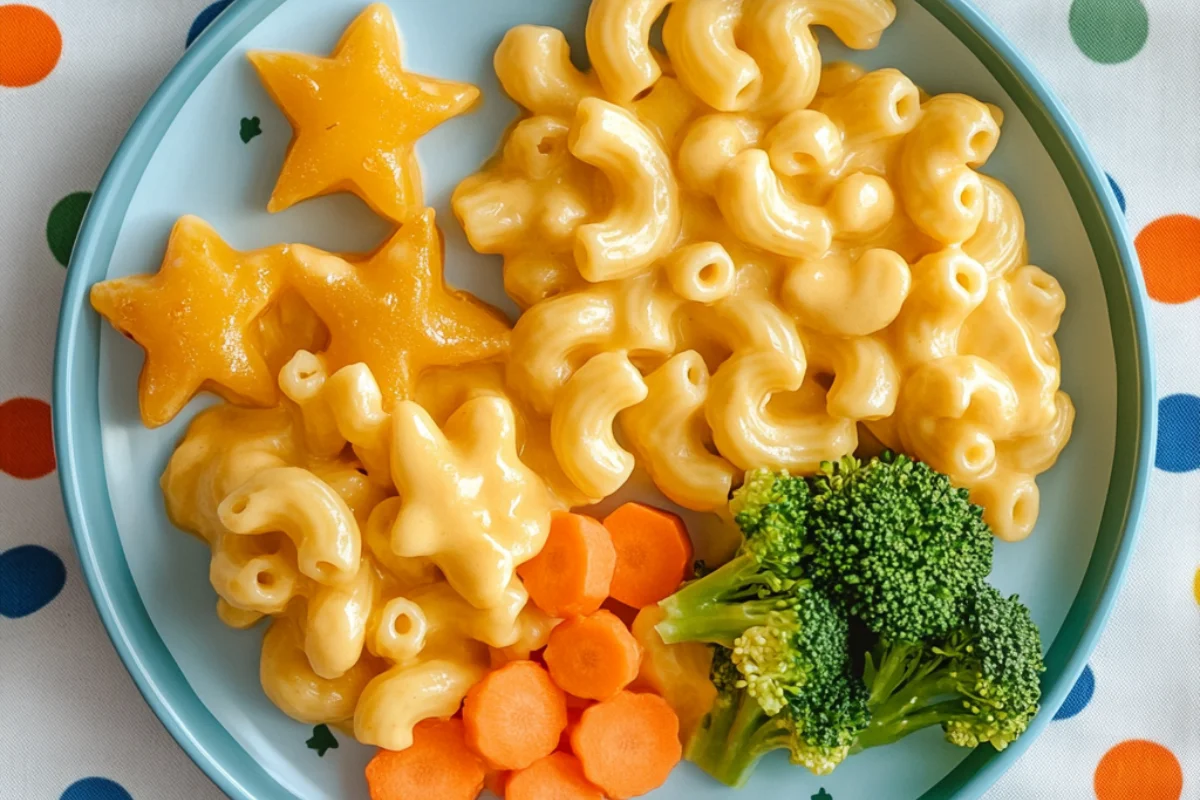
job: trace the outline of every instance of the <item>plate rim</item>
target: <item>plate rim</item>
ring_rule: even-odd
[[[150,620],[125,561],[108,494],[100,441],[97,395],[99,319],[86,300],[92,282],[106,271],[130,201],[149,161],[175,117],[210,70],[256,26],[287,0],[234,0],[189,47],[139,113],[101,179],[83,219],[67,272],[57,331],[52,399],[53,429],[59,479],[70,530],[88,588],[109,637],[142,696],[181,748],[222,791],[235,800],[263,800],[287,791],[243,749],[196,696]],[[973,800],[989,788],[1041,734],[1085,667],[1122,587],[1138,535],[1153,463],[1157,412],[1154,355],[1150,343],[1149,304],[1135,247],[1105,173],[1097,164],[1074,121],[1040,75],[1002,32],[967,0],[913,0],[942,23],[983,64],[1027,118],[1067,186],[1096,256],[1108,307],[1117,371],[1117,418],[1113,465],[1097,542],[1078,593],[1046,659],[1055,674],[1046,684],[1042,710],[1025,735],[1002,753],[979,748],[923,795],[921,800]],[[1140,380],[1121,384],[1122,364]],[[1105,553],[1098,552],[1104,538],[1113,540]],[[1114,485],[1123,496],[1114,501]]]

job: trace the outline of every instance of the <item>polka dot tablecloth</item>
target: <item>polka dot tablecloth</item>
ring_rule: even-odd
[[[0,800],[207,800],[221,795],[175,745],[142,701],[107,640],[83,583],[68,535],[54,474],[49,405],[55,318],[70,251],[93,187],[140,106],[180,55],[230,0],[30,0],[31,5],[0,2],[0,281]],[[1032,59],[1066,102],[1104,166],[1136,240],[1153,306],[1159,364],[1160,428],[1156,468],[1143,533],[1109,628],[1082,677],[1042,737],[988,795],[988,800],[1176,800],[1200,797],[1200,363],[1200,13],[1195,0],[976,0]],[[321,725],[307,742],[317,758],[338,744],[336,736]],[[234,131],[247,143],[261,132],[258,118],[231,121]]]

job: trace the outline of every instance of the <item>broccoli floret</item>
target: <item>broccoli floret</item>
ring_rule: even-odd
[[[963,598],[991,571],[994,537],[982,517],[982,508],[969,503],[967,490],[954,488],[947,477],[921,462],[888,452],[864,464],[850,455],[834,463],[826,462],[813,480],[808,512],[804,567],[808,576],[844,603],[850,615],[862,621],[873,632],[891,641],[921,641],[940,636],[961,623]]]
[[[733,560],[689,583],[661,603],[666,618],[656,627],[664,642],[701,641],[730,647],[747,628],[777,623],[779,615],[795,614],[796,590],[808,586],[799,569],[809,491],[804,478],[760,470],[748,473],[744,485],[733,494],[731,509],[746,538]]]
[[[734,787],[744,786],[760,759],[772,750],[787,750],[792,763],[804,766],[817,774],[828,774],[848,755],[850,744],[865,718],[865,694],[848,680],[839,684],[843,697],[834,690],[821,696],[825,702],[835,702],[819,714],[814,703],[793,698],[775,715],[768,714],[751,694],[730,650],[718,647],[713,659],[712,678],[719,693],[712,707],[688,742],[685,756],[721,782]]]
[[[979,584],[965,604],[964,623],[934,644],[880,641],[867,657],[863,676],[869,692],[868,703],[871,719],[854,746],[855,751],[888,744],[930,725],[941,724],[948,742],[970,748],[987,741],[1000,751],[1022,734],[1039,709],[1040,675],[1044,668],[1039,631],[1026,608],[1016,596],[1006,598],[987,584]]]

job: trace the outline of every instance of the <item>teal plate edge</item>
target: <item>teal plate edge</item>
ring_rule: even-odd
[[[280,796],[280,786],[215,719],[191,689],[150,620],[125,561],[108,495],[101,444],[98,396],[99,319],[88,303],[88,288],[105,275],[128,205],[154,150],[187,99],[216,63],[284,0],[237,0],[196,40],[141,111],[104,174],[83,221],[69,268],[60,314],[54,366],[53,423],[58,472],[68,518],[87,585],[114,646],[148,704],[195,763],[233,800],[269,800]],[[1060,172],[1077,207],[1098,262],[1109,312],[1118,376],[1138,379],[1118,381],[1116,444],[1108,494],[1095,547],[1078,594],[1047,657],[1043,712],[1019,741],[1001,753],[981,747],[923,796],[922,800],[972,800],[980,796],[1031,745],[1065,699],[1094,648],[1118,594],[1133,549],[1153,461],[1157,409],[1146,296],[1137,257],[1115,197],[1071,118],[1037,73],[999,30],[966,0],[916,0],[974,53],[1025,115]]]

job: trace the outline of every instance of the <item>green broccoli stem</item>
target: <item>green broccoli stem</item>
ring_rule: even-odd
[[[786,609],[786,602],[770,597],[759,599],[759,593],[770,590],[757,558],[747,554],[735,558],[713,572],[686,585],[660,603],[666,618],[655,627],[663,641],[668,644],[683,642],[703,642],[732,647],[734,640],[748,628],[766,623],[772,613]]]
[[[728,695],[718,699],[704,725],[695,732],[688,743],[686,757],[717,780],[731,787],[739,788],[745,785],[761,757],[772,750],[789,747],[790,731],[782,717],[769,717],[754,699],[739,689],[733,696]]]
[[[963,699],[960,694],[961,687],[955,677],[944,671],[935,670],[904,685],[899,692],[880,703],[874,705],[875,695],[872,691],[871,716],[869,724],[857,737],[852,752],[859,752],[870,748],[889,744],[926,727],[943,723],[960,715],[963,710]]]

